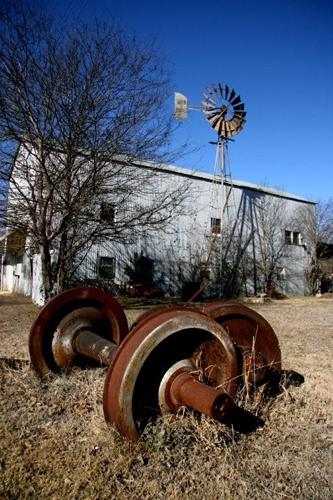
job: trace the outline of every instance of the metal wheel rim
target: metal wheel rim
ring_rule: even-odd
[[[120,304],[109,294],[101,290],[91,287],[83,287],[64,291],[49,301],[41,310],[30,331],[29,340],[29,349],[31,362],[32,366],[38,375],[42,377],[51,372],[57,373],[59,369],[52,353],[52,339],[57,325],[67,314],[80,307],[95,307],[104,314],[106,319],[110,325],[110,329],[108,339],[119,345],[128,332],[128,326],[126,317]]]
[[[215,340],[215,336],[220,342],[225,350],[226,362],[223,369],[228,378],[225,382],[224,389],[234,398],[237,388],[237,381],[238,369],[235,349],[229,337],[221,326],[214,321],[195,311],[177,310],[169,310],[156,315],[140,325],[126,337],[108,370],[105,382],[103,399],[104,413],[106,421],[113,422],[121,434],[132,440],[137,440],[140,434],[135,417],[135,412],[138,388],[138,381],[142,372],[145,368],[145,363],[149,363],[150,356],[154,355],[155,349],[161,348],[164,342],[172,339],[172,335],[188,335],[187,330],[191,328],[196,331],[203,330]],[[153,383],[159,387],[159,379]],[[167,365],[169,360],[164,360]],[[158,400],[158,388],[156,395]],[[179,356],[183,357],[180,351]]]

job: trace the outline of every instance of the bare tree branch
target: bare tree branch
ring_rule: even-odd
[[[145,46],[115,25],[107,26],[96,23],[89,26],[77,26],[65,31],[37,8],[33,8],[30,4],[6,2],[0,10],[0,140],[1,144],[0,191],[0,214],[3,226],[29,235],[42,257],[43,286],[46,298],[52,294],[54,288],[61,289],[67,272],[76,261],[80,261],[84,247],[106,241],[130,241],[136,235],[163,228],[181,208],[186,192],[186,184],[166,185],[163,175],[156,166],[138,165],[138,159],[169,162],[175,153],[167,152],[173,127],[171,117],[166,112],[165,104],[170,92],[169,79],[162,56],[152,46]],[[101,205],[104,201],[115,209],[114,220],[106,222],[101,216]],[[51,267],[51,253],[57,256]]]

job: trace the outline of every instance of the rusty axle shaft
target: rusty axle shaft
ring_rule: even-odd
[[[181,372],[173,379],[169,388],[169,394],[166,394],[166,399],[173,403],[172,405],[175,410],[182,406],[186,406],[206,415],[219,421],[223,421],[231,408],[232,400],[228,394],[222,390],[211,387],[199,381],[191,374],[187,372]]]
[[[103,365],[108,366],[110,365],[119,347],[114,343],[106,339],[91,331],[87,330],[80,331],[73,339],[72,345],[75,352],[88,358],[96,361]]]
[[[165,397],[174,404],[174,411],[182,406],[186,406],[218,421],[228,424],[232,424],[235,429],[241,432],[251,432],[264,425],[264,421],[259,417],[244,409],[238,406],[230,396],[222,389],[212,387],[200,382],[191,374],[187,372],[181,372],[173,379],[169,388],[169,394]]]

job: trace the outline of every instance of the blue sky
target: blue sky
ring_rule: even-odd
[[[124,27],[147,39],[156,38],[159,49],[167,56],[173,76],[175,89],[187,95],[191,105],[200,104],[203,92],[210,84],[219,82],[226,83],[240,93],[248,113],[246,126],[230,146],[231,169],[234,178],[256,183],[262,183],[313,199],[328,199],[333,193],[333,0],[252,0],[160,1],[144,0],[138,2],[127,0],[57,0],[41,0],[52,11],[56,10],[67,19],[78,18],[90,19],[95,16],[104,20],[115,18]],[[178,164],[199,170],[213,172],[215,147],[208,143],[216,139],[216,135],[201,113],[191,112],[188,118],[177,131],[174,140],[176,145],[188,139],[196,151],[181,159]],[[173,108],[173,97],[170,97],[170,113]]]

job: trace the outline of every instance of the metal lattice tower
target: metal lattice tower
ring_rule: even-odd
[[[210,244],[206,265],[207,267],[212,257],[217,251],[218,246],[220,246],[221,256],[223,245],[223,233],[227,223],[230,222],[235,206],[233,191],[233,186],[228,146],[233,137],[239,133],[245,125],[246,119],[246,112],[240,96],[232,89],[225,85],[218,83],[206,88],[201,106],[189,106],[187,98],[183,94],[175,93],[175,117],[178,119],[186,119],[189,110],[201,111],[205,114],[207,120],[218,135],[217,141],[211,143],[216,145],[216,151],[210,201],[210,208],[212,213],[210,230],[211,236]],[[214,226],[211,222],[219,220],[220,228]]]

